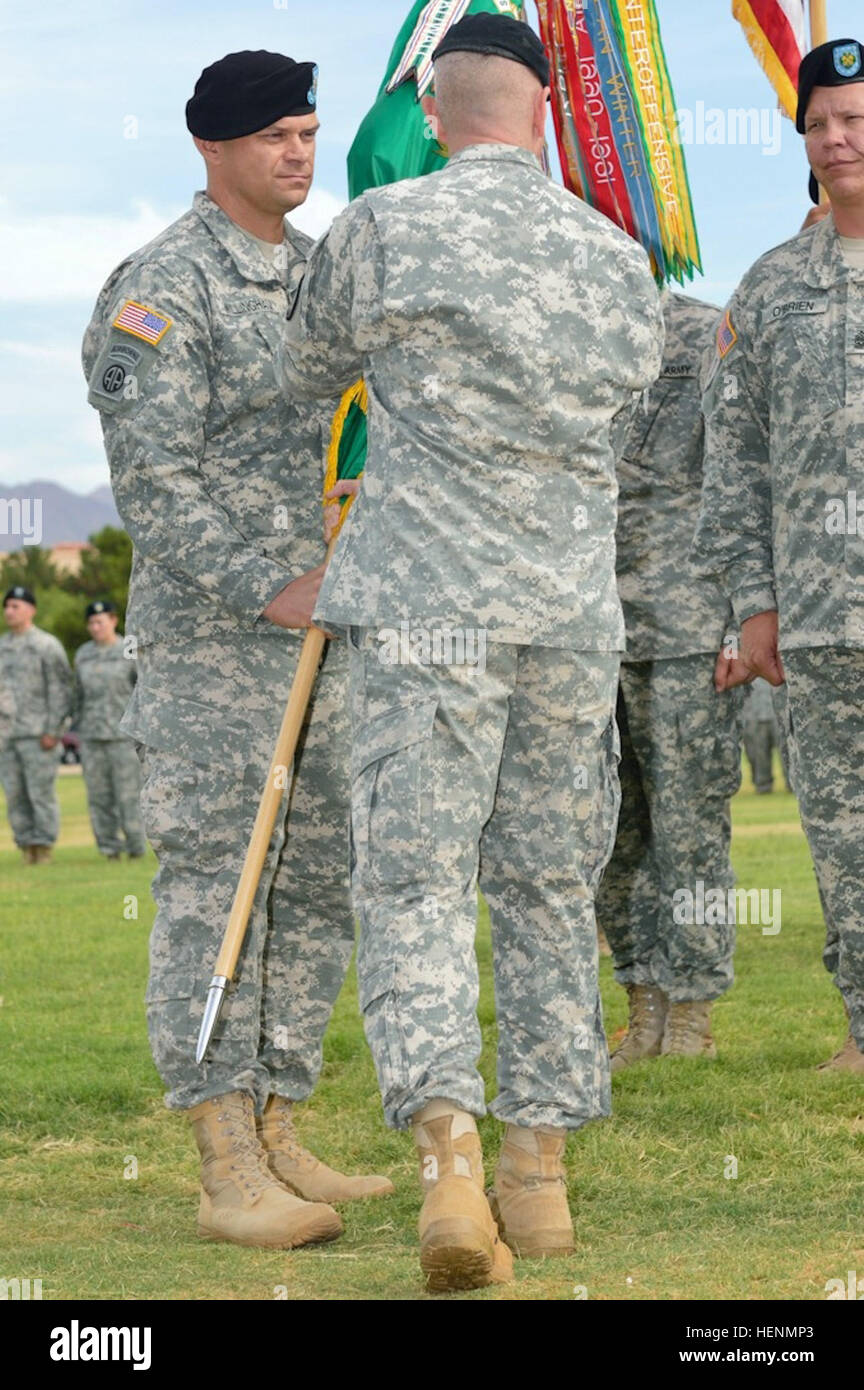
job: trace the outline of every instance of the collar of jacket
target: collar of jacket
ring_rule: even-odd
[[[849,267],[842,252],[833,216],[829,216],[818,223],[813,233],[809,259],[804,272],[805,282],[813,288],[828,289],[849,277]]]
[[[202,190],[194,195],[193,210],[204,222],[212,234],[227,251],[244,277],[251,281],[261,283],[285,283],[281,274],[275,267],[268,266],[265,258],[257,245],[244,230],[231,220],[223,210]],[[289,263],[287,280],[290,284],[295,267],[304,267],[313,241],[284,221],[286,241],[291,248],[296,259]]]
[[[520,146],[492,143],[482,143],[466,147],[450,158],[449,165],[465,162],[478,161],[508,161],[528,165],[543,172],[540,160],[530,151]]]

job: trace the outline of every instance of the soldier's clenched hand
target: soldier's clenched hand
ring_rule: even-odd
[[[776,686],[783,684],[786,679],[778,649],[778,613],[774,610],[767,610],[744,621],[741,626],[741,657],[749,670]]]
[[[308,628],[312,626],[312,617],[325,571],[324,564],[288,584],[281,590],[264,610],[262,616],[276,625],[285,628]]]

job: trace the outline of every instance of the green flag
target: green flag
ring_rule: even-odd
[[[428,174],[445,166],[446,156],[429,128],[420,103],[417,77],[425,90],[431,81],[431,54],[448,29],[465,15],[483,12],[508,14],[517,19],[524,19],[524,0],[416,0],[396,38],[375,103],[361,123],[348,156],[349,193],[352,200],[367,190],[406,178]],[[355,400],[345,410],[345,401],[337,416],[331,448],[334,469],[340,478],[356,478],[362,472],[366,454],[366,413]],[[387,89],[396,75],[406,78],[391,92]]]

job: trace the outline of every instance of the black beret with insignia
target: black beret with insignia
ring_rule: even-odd
[[[528,24],[504,14],[478,13],[467,15],[450,29],[433,53],[433,61],[452,52],[467,52],[496,55],[522,63],[533,71],[544,87],[550,84],[550,63],[541,40]]]
[[[194,94],[186,105],[186,125],[194,137],[210,140],[226,140],[240,138],[263,130],[281,118],[308,115],[316,110],[318,66],[310,62],[299,63],[283,55],[260,50],[232,53],[204,69],[196,84]]]
[[[860,43],[851,39],[840,39],[818,46],[807,54],[800,65],[798,83],[798,101],[796,127],[799,133],[804,134],[806,111],[814,88],[818,86],[833,87],[864,81],[864,55]]]
[[[10,600],[17,600],[26,602],[36,607],[36,599],[32,591],[23,586],[16,585],[10,588],[6,593],[3,600],[4,605]]]
[[[88,620],[92,617],[104,613],[112,614],[116,613],[116,605],[110,600],[97,600],[90,603],[85,610],[85,616]]]

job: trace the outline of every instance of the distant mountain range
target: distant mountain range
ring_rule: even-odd
[[[67,542],[83,542],[106,525],[121,526],[110,486],[103,485],[86,495],[78,494],[50,481],[37,480],[7,488],[0,485],[0,552],[9,552],[19,549],[25,543],[37,543],[46,548]]]

